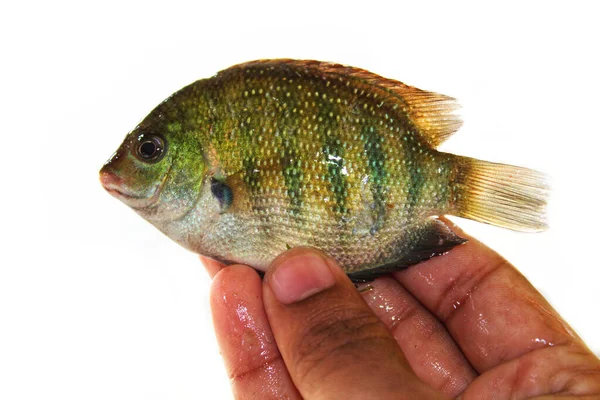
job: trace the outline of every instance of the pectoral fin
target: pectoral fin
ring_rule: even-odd
[[[467,239],[462,238],[455,234],[443,221],[436,219],[431,219],[421,226],[412,229],[416,231],[405,240],[415,242],[407,247],[405,243],[399,243],[398,247],[404,249],[399,253],[399,259],[367,269],[350,273],[348,275],[353,282],[364,282],[371,281],[380,276],[396,271],[404,269],[410,266],[447,252],[454,247],[467,241]]]
[[[231,205],[233,201],[233,193],[230,186],[225,183],[225,182],[212,178],[211,183],[211,191],[213,195],[218,200],[222,210],[222,212],[226,211]]]

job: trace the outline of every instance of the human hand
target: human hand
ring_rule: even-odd
[[[209,259],[202,259],[214,278],[211,299],[215,329],[236,399],[421,399],[457,397],[464,399],[547,398],[600,398],[600,361],[524,277],[496,253],[456,229],[458,235],[469,238],[469,242],[453,249],[450,253],[371,282],[372,289],[359,293],[335,262],[314,250],[300,248],[289,250],[276,259],[263,280],[250,267],[239,265],[225,267]]]

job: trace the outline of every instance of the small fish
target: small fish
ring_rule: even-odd
[[[540,231],[546,228],[545,212],[549,188],[545,176],[533,170],[444,153],[435,149],[460,127],[455,99],[412,87],[361,69],[323,62],[282,59],[254,61],[232,67],[187,86],[163,101],[131,132],[99,173],[104,188],[178,243],[191,250],[224,263],[245,263],[263,272],[276,256],[290,247],[315,246],[336,259],[354,281],[368,280],[444,253],[465,241],[435,217],[450,214],[520,231]]]

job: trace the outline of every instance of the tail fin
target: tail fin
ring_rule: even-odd
[[[548,228],[546,216],[546,209],[549,192],[548,178],[542,173],[525,168],[457,156],[462,183],[456,206],[457,216],[463,217],[519,231],[530,232],[542,231]]]

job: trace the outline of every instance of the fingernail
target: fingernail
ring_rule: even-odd
[[[283,258],[280,263],[276,262],[272,267],[276,269],[271,276],[269,283],[273,292],[278,300],[284,304],[291,304],[305,299],[322,291],[331,287],[335,284],[335,279],[330,268],[322,256],[313,252],[304,252],[297,254],[293,254]]]

